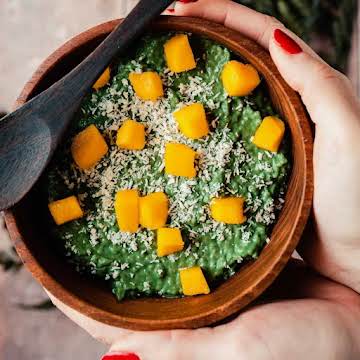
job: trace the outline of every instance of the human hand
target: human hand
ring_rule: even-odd
[[[299,92],[316,127],[314,163],[315,169],[315,188],[314,211],[317,238],[308,237],[302,246],[302,253],[307,262],[320,272],[335,281],[328,280],[301,267],[288,267],[277,282],[277,288],[289,287],[287,293],[276,297],[284,300],[256,306],[243,313],[234,321],[218,327],[194,330],[181,330],[141,333],[110,327],[85,317],[53,299],[54,303],[64,312],[92,335],[112,345],[111,351],[129,352],[138,354],[141,360],[182,359],[218,359],[222,357],[229,359],[302,359],[310,356],[315,359],[358,359],[360,354],[359,343],[360,300],[358,295],[350,289],[335,282],[339,282],[360,292],[360,264],[359,260],[360,222],[360,189],[357,178],[360,174],[360,106],[347,79],[324,63],[309,47],[276,20],[226,0],[200,0],[195,3],[177,4],[174,14],[205,17],[235,29],[255,40],[268,49],[279,70],[289,85]],[[281,32],[273,33],[278,28],[291,36],[297,43],[287,42],[286,48],[291,50],[292,55],[284,49],[284,36]]]
[[[314,147],[314,229],[310,229],[299,250],[306,261],[322,274],[360,292],[360,187],[359,183],[360,173],[360,104],[348,79],[323,61],[311,48],[274,18],[261,14],[227,0],[200,0],[195,2],[185,1],[176,3],[174,15],[202,17],[225,25],[242,33],[259,43],[270,52],[272,58],[281,74],[290,86],[299,93],[316,127]],[[274,35],[275,29],[280,29],[296,41],[290,47],[290,53],[284,49]],[[281,33],[277,32],[277,37],[283,37]]]
[[[194,330],[181,330],[146,332],[137,332],[109,326],[86,317],[67,306],[49,294],[55,305],[71,319],[98,340],[111,345],[110,353],[105,355],[103,360],[212,360],[224,359],[229,360],[267,360],[271,359],[282,360],[303,360],[304,358],[334,360],[357,360],[360,354],[360,334],[359,330],[360,312],[360,297],[350,289],[315,274],[300,262],[293,262],[281,274],[268,295],[274,301],[254,307],[241,314],[236,320],[214,328],[206,328]]]

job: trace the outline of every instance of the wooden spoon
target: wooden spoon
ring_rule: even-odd
[[[17,202],[29,191],[41,174],[59,143],[69,123],[79,107],[84,96],[88,93],[92,86],[108,65],[114,58],[125,51],[141,33],[148,24],[171,4],[174,0],[141,0],[127,17],[87,58],[65,77],[12,113],[3,118],[0,122],[0,211],[12,206]]]

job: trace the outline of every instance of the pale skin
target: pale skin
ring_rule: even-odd
[[[175,15],[195,16],[210,19],[240,32],[256,41],[269,51],[281,74],[291,87],[299,93],[316,127],[314,156],[315,188],[313,216],[314,228],[308,230],[298,250],[310,267],[295,263],[286,269],[274,288],[283,290],[272,293],[272,301],[266,304],[254,306],[227,324],[213,328],[151,332],[135,332],[107,326],[81,315],[51,296],[56,306],[74,321],[96,338],[110,345],[112,352],[133,352],[143,360],[201,360],[208,359],[247,360],[298,359],[355,360],[360,358],[360,133],[360,104],[348,79],[325,63],[303,42],[276,20],[226,0],[200,0],[194,3],[176,5]],[[286,53],[274,39],[274,31],[278,27],[291,36],[303,49],[303,53],[292,55]]]

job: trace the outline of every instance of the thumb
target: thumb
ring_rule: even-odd
[[[345,121],[352,118],[350,113],[352,108],[358,111],[353,112],[355,118],[360,108],[359,104],[351,85],[350,81],[341,73],[337,71],[323,61],[317,56],[307,47],[301,47],[295,39],[299,39],[289,31],[285,29],[276,29],[270,39],[269,46],[269,50],[273,60],[286,82],[295,90],[299,93],[313,121],[321,127],[327,123],[334,131],[334,126],[344,127],[344,122],[338,120],[340,119]]]

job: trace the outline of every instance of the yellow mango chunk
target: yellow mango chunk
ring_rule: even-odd
[[[142,73],[129,73],[129,79],[131,84],[136,94],[140,99],[144,100],[155,101],[164,95],[163,86],[162,81],[158,73],[154,72],[144,72]]]
[[[195,60],[189,41],[187,34],[180,34],[176,35],[170,39],[164,44],[165,56],[168,68],[173,72],[178,73],[190,70],[196,68],[196,64]]]
[[[110,78],[110,67],[107,67],[103,73],[98,79],[93,86],[94,89],[97,90],[105,86],[109,82]]]
[[[184,249],[184,244],[181,233],[180,229],[176,228],[161,228],[157,230],[157,253],[159,257],[169,255],[180,251]]]
[[[191,178],[196,176],[196,170],[194,165],[196,153],[193,149],[185,145],[176,143],[167,143],[165,147],[165,173],[169,175],[180,176]]]
[[[243,213],[244,198],[239,197],[228,197],[224,198],[217,198],[213,199],[210,205],[211,214],[214,220],[224,223],[229,224],[241,224],[245,222],[246,218]]]
[[[94,166],[108,151],[108,147],[102,135],[96,127],[95,125],[90,125],[74,137],[71,147],[71,152],[74,160],[77,165],[82,169],[88,169]]]
[[[162,228],[166,223],[168,215],[168,199],[166,195],[162,192],[156,192],[140,198],[140,224],[144,227],[151,230]]]
[[[180,131],[187,137],[191,139],[198,139],[205,136],[209,134],[209,128],[204,107],[201,103],[196,103],[184,107],[177,111],[173,114],[179,126]]]
[[[201,268],[197,266],[193,267],[179,270],[180,274],[180,279],[182,287],[183,294],[189,296],[203,294],[209,294],[210,290]]]
[[[222,71],[221,78],[225,89],[229,96],[245,96],[250,94],[260,83],[260,77],[256,69],[252,65],[240,63],[239,61],[233,60],[226,63]]]
[[[54,220],[57,225],[61,225],[67,222],[81,218],[84,214],[81,208],[77,198],[74,196],[70,196],[70,197],[52,202],[48,204],[49,209],[52,216]]]
[[[137,190],[133,189],[134,190],[122,190],[117,192],[115,199],[115,212],[117,220],[118,225],[121,231],[133,233],[137,232],[139,225],[139,196]]]
[[[252,142],[259,148],[273,152],[277,152],[284,136],[285,130],[285,125],[283,121],[278,118],[274,116],[269,116],[264,118],[262,122],[256,131]]]
[[[117,133],[117,139],[116,143],[119,148],[131,150],[142,150],[145,146],[145,129],[144,125],[133,120],[128,119],[124,122],[120,128]]]

